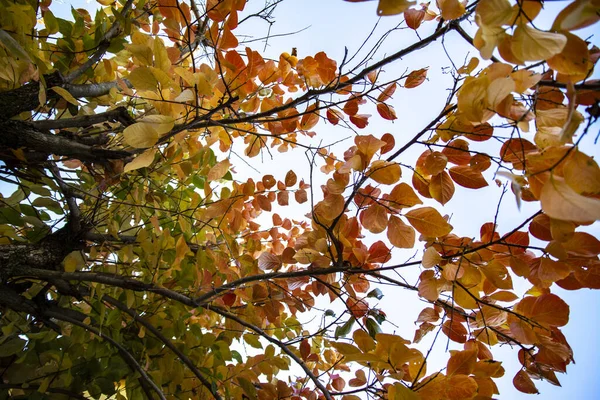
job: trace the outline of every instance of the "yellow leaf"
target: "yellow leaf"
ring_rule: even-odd
[[[155,114],[157,115],[148,115],[144,117],[139,121],[152,126],[152,128],[156,130],[156,132],[160,135],[170,132],[172,130],[175,121],[173,117],[162,115]]]
[[[195,96],[193,91],[190,89],[185,89],[177,96],[173,99],[173,101],[183,103],[195,100]]]
[[[528,25],[519,25],[515,30],[512,40],[511,47],[513,54],[519,59],[525,61],[532,61],[545,60],[561,52],[567,43],[567,38],[563,34],[547,32],[533,28]]]
[[[465,12],[465,3],[461,2],[458,0],[437,0],[438,7],[441,11],[442,18],[447,21],[456,19],[462,16]]]
[[[205,74],[201,72],[197,72],[199,73],[194,74],[196,78],[196,85],[198,92],[199,95],[210,96],[213,94],[213,90],[212,86],[209,82]]]
[[[154,149],[149,149],[139,155],[133,160],[127,164],[126,164],[124,168],[124,172],[127,172],[142,168],[147,167],[153,163],[156,150]]]
[[[397,0],[379,0],[378,8],[376,13],[381,16],[394,15],[400,14],[416,3],[415,1]]]
[[[127,78],[136,90],[141,90],[156,91],[158,88],[158,82],[154,75],[150,69],[146,67],[139,67],[132,71]]]
[[[511,73],[511,77],[515,83],[515,91],[521,94],[534,86],[541,80],[542,76],[541,74],[538,74],[526,69],[524,69]]]
[[[66,256],[63,262],[63,267],[65,272],[72,272],[76,271],[78,267],[84,266],[84,260],[80,251],[73,251]]]
[[[78,101],[65,89],[61,87],[55,86],[50,89],[52,90],[58,94],[68,102],[72,104],[77,106],[78,105]]]
[[[492,27],[497,26],[507,25],[513,22],[514,19],[512,6],[508,0],[483,0],[478,3],[476,10],[477,16],[479,17],[478,24]]]
[[[371,178],[377,182],[383,184],[394,184],[400,179],[401,175],[401,170],[400,166],[396,163],[386,161],[382,160],[377,160],[372,163],[370,168],[367,174]]]
[[[556,18],[551,29],[558,30],[569,31],[583,28],[593,24],[600,20],[600,3],[596,0],[576,0],[563,9]]]
[[[168,56],[164,43],[161,39],[157,37],[154,41],[154,47],[153,51],[154,57],[154,66],[168,73],[171,66],[171,62]]]
[[[487,92],[487,100],[489,107],[495,110],[500,103],[510,94],[515,91],[516,85],[512,78],[513,77],[504,77],[493,80],[488,87]]]
[[[458,109],[465,118],[471,122],[482,123],[489,118],[486,112],[486,106],[485,102],[487,95],[487,91],[488,81],[482,77],[477,78],[471,77],[467,77],[464,83],[460,89],[457,96],[458,100]]]
[[[547,60],[549,67],[562,74],[580,76],[573,81],[578,81],[586,78],[589,71],[593,66],[590,57],[586,42],[577,36],[570,33],[564,33],[567,39],[567,43],[562,51]]]
[[[552,176],[544,185],[541,191],[540,200],[544,213],[553,218],[567,221],[582,222],[591,222],[600,219],[600,199],[587,197],[581,195],[576,192],[567,184],[563,178]]]
[[[210,181],[208,182],[217,180],[223,178],[230,168],[230,163],[228,159],[224,159],[226,160],[221,161],[213,166],[209,171],[207,175],[207,180]]]
[[[19,59],[25,60],[29,62],[33,62],[32,61],[29,55],[17,41],[8,33],[4,30],[0,28],[0,44],[7,49],[9,53],[11,53],[14,58]]]
[[[130,125],[123,132],[124,138],[126,143],[130,146],[137,148],[147,148],[153,146],[158,140],[159,136],[158,132],[154,129],[152,125],[141,122]]]
[[[354,331],[353,337],[354,341],[363,352],[368,352],[376,348],[375,342],[368,333],[361,329]]]
[[[435,248],[431,246],[426,249],[423,256],[422,261],[421,261],[424,268],[433,268],[437,265],[442,261],[442,257],[440,255],[435,249]]]
[[[568,158],[563,168],[563,172],[566,183],[578,193],[584,193],[595,194],[600,193],[600,168],[594,159],[581,152],[577,151]]]
[[[489,26],[480,24],[479,19],[479,15],[476,15],[476,21],[480,27],[475,35],[473,44],[480,52],[482,58],[488,60],[492,57],[494,49],[498,46],[498,43],[506,37],[505,29],[501,27]]]
[[[422,207],[408,212],[405,216],[413,227],[422,234],[429,237],[439,237],[447,235],[452,230],[452,226],[441,216],[437,210],[431,207]]]
[[[396,383],[388,389],[388,397],[387,395],[388,400],[420,400],[421,398],[419,395],[407,387],[400,383]]]

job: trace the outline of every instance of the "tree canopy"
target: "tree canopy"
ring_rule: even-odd
[[[372,13],[397,21],[399,34],[413,42],[388,54],[377,50],[390,32],[335,61],[324,52],[302,54],[294,48],[269,59],[264,49],[280,0],[105,0],[60,16],[51,0],[0,0],[0,255],[0,398],[55,399],[425,399],[490,399],[498,393],[497,379],[509,379],[523,393],[538,393],[534,379],[556,384],[575,356],[561,329],[569,322],[569,307],[555,290],[600,289],[600,244],[591,225],[600,218],[600,168],[582,141],[598,129],[600,83],[592,78],[600,50],[579,32],[600,20],[600,1],[581,0],[565,3],[545,31],[537,18],[544,4],[536,0],[437,0],[437,4],[400,0],[370,2]],[[409,71],[402,64],[440,40],[449,56],[457,43],[472,47],[464,65],[447,64],[448,88],[429,76],[428,64]],[[443,104],[442,108],[395,109],[396,98],[426,87]],[[490,212],[475,237],[460,231],[465,221],[452,220],[459,208],[482,208]],[[416,319],[379,306],[382,296],[391,297],[406,291],[421,310]],[[306,168],[283,162],[265,175],[256,169],[263,157],[284,153],[306,157]],[[513,378],[493,355],[500,345],[510,345],[522,367]],[[242,27],[257,22],[268,28],[262,41],[247,40]],[[444,366],[427,363],[437,341],[447,342]],[[394,327],[414,325],[414,337],[400,337]],[[400,120],[417,119],[422,128],[410,132]],[[468,204],[450,201],[462,192],[472,199]]]

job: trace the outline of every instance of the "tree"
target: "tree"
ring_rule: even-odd
[[[208,0],[204,2],[101,0],[99,10],[72,9],[70,21],[54,14],[51,0],[0,0],[7,11],[0,16],[0,178],[4,183],[0,206],[0,353],[2,398],[86,398],[303,399],[488,399],[498,392],[495,382],[505,371],[492,354],[498,344],[510,344],[523,367],[512,380],[518,391],[538,393],[532,378],[557,383],[574,357],[561,328],[569,322],[569,306],[552,290],[600,289],[600,243],[587,226],[600,218],[600,168],[579,146],[599,118],[599,83],[589,79],[600,52],[576,33],[599,20],[597,0],[575,0],[554,17],[550,31],[541,31],[534,22],[543,4],[532,0],[482,0],[476,1],[438,0],[437,7],[401,0],[379,0],[376,13],[383,16],[403,14],[404,24],[421,36],[417,41],[386,56],[378,55],[377,44],[361,62],[350,54],[337,62],[322,52],[300,58],[295,50],[270,60],[235,34],[254,19],[271,26],[278,0],[257,4],[243,0]],[[397,120],[393,95],[427,83],[428,68],[400,73],[402,61],[439,40],[469,42],[480,54],[451,72],[453,84],[442,109],[427,111],[429,120],[420,131],[406,133],[367,133],[370,119]],[[485,202],[495,219],[482,224],[479,237],[467,237],[452,226],[450,199],[459,191],[477,192],[495,180],[500,201]],[[407,290],[423,305],[413,339],[397,336],[377,300]],[[272,151],[307,154],[311,168],[304,177],[292,169],[240,179],[235,170]],[[505,216],[499,202],[510,197],[538,208],[514,227],[499,227]],[[426,362],[431,354],[417,345],[424,338],[452,342],[445,368],[432,370]],[[336,144],[318,132],[334,127],[353,138]],[[302,205],[305,218],[285,217],[290,204]],[[401,261],[396,249],[419,249],[409,261]],[[321,314],[316,322],[306,323],[308,312]],[[405,279],[411,273],[419,276],[416,285]],[[241,147],[244,153],[241,162],[232,156]]]

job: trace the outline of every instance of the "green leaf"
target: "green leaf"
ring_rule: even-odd
[[[237,380],[246,395],[251,399],[257,399],[257,394],[256,389],[252,383],[248,380],[247,379],[242,377],[238,377]]]
[[[5,357],[22,352],[27,342],[24,340],[17,337],[9,339],[0,345],[0,357]]]
[[[379,333],[381,333],[381,329],[379,325],[374,319],[368,318],[366,322],[366,326],[369,334],[373,339]]]
[[[345,337],[346,335],[350,333],[351,329],[354,324],[356,320],[354,317],[351,317],[344,325],[336,327],[335,334],[335,339],[337,339],[341,337]]]
[[[379,288],[376,288],[369,292],[367,295],[368,298],[376,298],[379,300],[384,296],[382,292]]]

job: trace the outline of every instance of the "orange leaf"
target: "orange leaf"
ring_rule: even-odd
[[[400,166],[396,163],[386,161],[382,160],[375,160],[371,165],[367,173],[369,177],[379,183],[384,184],[390,185],[396,183],[400,179],[401,175],[401,170]]]
[[[368,124],[368,118],[372,115],[366,114],[356,114],[358,115],[353,115],[349,118],[352,123],[358,128],[361,129],[365,128]]]
[[[408,27],[414,30],[417,30],[421,24],[425,16],[425,12],[423,9],[419,10],[415,9],[409,9],[404,12],[404,17]]]
[[[396,15],[401,13],[416,3],[415,1],[397,0],[379,0],[378,8],[377,11],[377,15],[382,16]]]
[[[489,185],[487,182],[481,173],[481,172],[474,170],[468,166],[456,166],[451,168],[450,168],[449,172],[452,179],[459,185],[467,188],[474,189],[478,189]]]
[[[262,271],[269,270],[275,270],[279,269],[282,265],[281,257],[268,252],[263,252],[258,259],[258,266]]]
[[[313,128],[317,124],[319,120],[319,110],[316,110],[318,103],[317,103],[308,107],[305,114],[302,117],[300,124],[300,130],[309,130]]]
[[[387,86],[377,98],[378,103],[379,102],[384,102],[388,100],[394,93],[396,89],[397,85],[395,81]]]
[[[436,209],[429,207],[422,207],[408,212],[405,216],[413,227],[422,234],[429,237],[441,237],[447,235],[452,230],[452,226],[442,217]]]
[[[307,193],[305,189],[300,189],[295,192],[295,198],[297,202],[301,204],[307,201],[308,200]]]
[[[293,170],[289,170],[291,171],[288,171],[285,177],[285,183],[286,187],[290,187],[295,185],[297,181],[297,177]]]
[[[458,343],[465,343],[467,339],[467,331],[463,324],[455,319],[451,320],[446,320],[442,326],[442,330],[450,339],[450,340],[454,341]]]
[[[533,394],[537,394],[539,393],[537,389],[530,376],[524,370],[520,370],[513,379],[513,384],[516,389],[524,393]]]
[[[373,233],[381,233],[386,229],[388,221],[388,217],[386,209],[382,206],[378,204],[374,203],[366,209],[361,212],[360,216],[361,222],[366,229]]]
[[[425,68],[413,71],[409,74],[405,82],[404,87],[407,88],[414,88],[422,84],[425,80],[427,76],[427,69]]]
[[[455,189],[454,184],[452,180],[446,171],[442,171],[442,172],[436,175],[432,176],[429,187],[429,191],[432,197],[443,205],[447,203],[453,196]]]
[[[478,387],[477,382],[471,377],[464,375],[455,375],[446,380],[446,398],[449,400],[457,400],[470,399],[474,397],[477,393]]]
[[[395,216],[391,216],[388,222],[387,236],[391,244],[399,248],[413,248],[415,241],[415,230],[410,226],[406,224],[399,218]]]
[[[394,188],[390,194],[386,198],[389,207],[396,209],[411,207],[418,204],[422,204],[422,202],[419,198],[414,191],[411,186],[405,183],[401,183],[394,187]]]
[[[476,348],[468,350],[451,352],[452,354],[447,364],[447,368],[446,372],[447,376],[457,375],[460,374],[465,375],[469,375],[474,371],[475,365],[477,361],[477,354],[478,352]]]
[[[378,103],[376,107],[378,112],[383,119],[389,120],[393,120],[397,119],[396,113],[393,107],[387,104],[383,103]]]
[[[558,296],[550,293],[538,297],[533,304],[529,317],[542,324],[552,326],[563,326],[567,324],[569,319],[569,306]]]
[[[394,148],[395,144],[395,140],[393,135],[389,133],[385,133],[380,139],[386,143],[380,150],[381,154],[384,154],[390,151]]]
[[[430,175],[437,175],[444,171],[448,161],[447,157],[443,153],[435,151],[437,152],[432,152],[427,155],[424,161],[423,166],[424,170]]]

